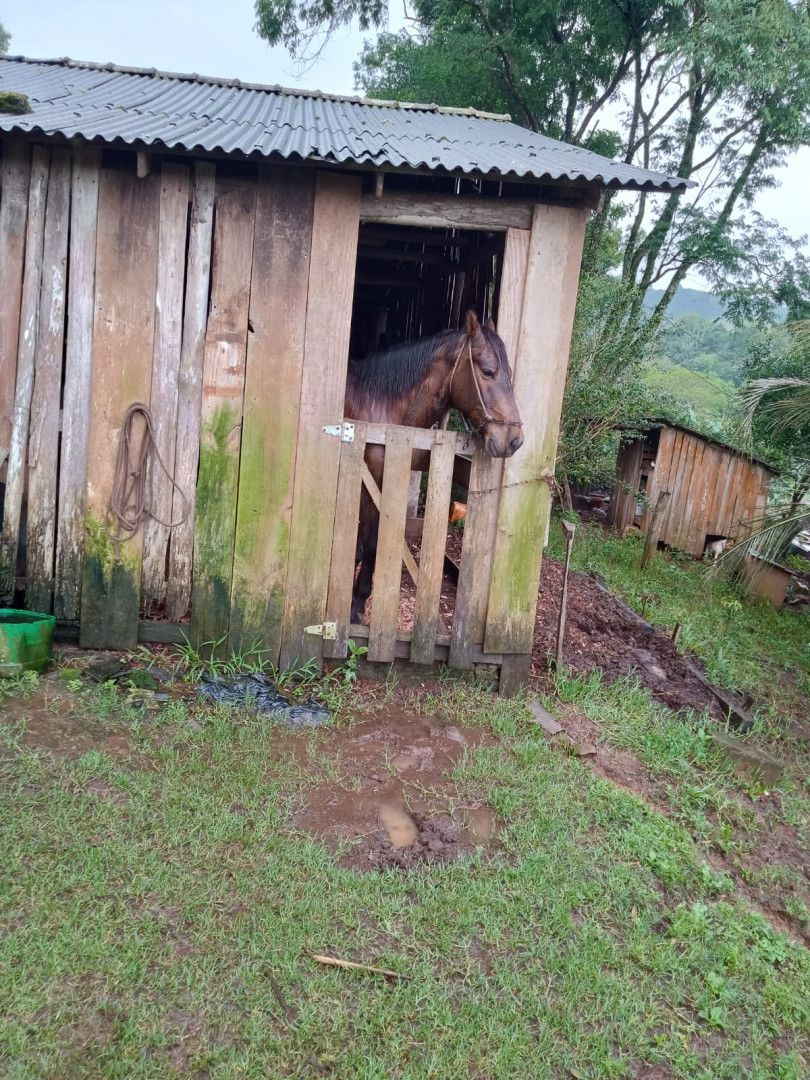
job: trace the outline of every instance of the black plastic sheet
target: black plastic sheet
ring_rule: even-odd
[[[278,690],[272,679],[262,674],[246,674],[227,678],[216,678],[204,677],[199,685],[199,693],[211,700],[234,705],[250,705],[260,712],[277,716],[283,723],[295,728],[313,728],[328,723],[331,714],[323,705],[311,700],[293,706]]]

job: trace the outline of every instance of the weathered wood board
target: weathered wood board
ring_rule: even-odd
[[[318,660],[323,656],[321,640],[305,633],[306,626],[322,622],[326,607],[340,449],[340,441],[322,433],[323,426],[338,423],[343,417],[359,217],[360,183],[357,178],[319,172],[316,183],[305,342],[287,578],[281,657],[282,667],[311,658]]]
[[[25,243],[31,162],[31,147],[27,144],[6,139],[3,150],[0,197],[0,478],[8,455],[11,438],[13,405],[15,389],[22,285],[25,256]]]
[[[50,150],[36,145],[32,151],[32,157],[25,242],[25,263],[23,271],[15,386],[8,457],[8,467],[3,512],[3,526],[0,535],[0,605],[8,606],[13,599],[23,499],[26,479],[27,451],[31,402],[33,390],[38,329],[47,188],[50,162]]]
[[[181,351],[178,380],[177,423],[174,458],[176,487],[172,499],[172,521],[177,522],[170,539],[166,613],[170,620],[179,621],[186,617],[191,600],[197,476],[199,459],[200,425],[205,340],[208,312],[216,171],[214,163],[199,161],[194,165]]]
[[[217,184],[211,279],[211,301],[205,345],[199,465],[196,501],[191,636],[199,644],[208,643],[227,653],[241,438],[251,272],[256,202],[256,184],[251,182]]]
[[[116,527],[109,517],[116,449],[125,412],[133,402],[150,400],[157,265],[160,179],[153,174],[139,181],[134,172],[102,169],[99,178],[93,356],[87,463],[87,485],[81,609],[80,642],[83,647],[133,649],[137,642],[142,561],[143,530],[124,543],[113,543],[108,532]],[[133,453],[137,454],[143,431],[142,426],[136,431]]]
[[[153,452],[149,465],[147,488],[151,516],[144,526],[144,553],[142,587],[142,605],[145,614],[164,607],[166,598],[166,573],[173,509],[178,386],[183,322],[183,303],[188,216],[189,182],[187,166],[165,162],[161,170],[158,266],[155,305],[155,321],[150,408],[153,424],[155,444],[166,468],[164,472]],[[178,510],[178,521],[186,507]]]
[[[402,549],[404,539],[413,445],[412,428],[391,426],[386,447],[384,472],[381,495],[379,531],[369,634],[368,660],[388,662],[394,659],[403,560]]]
[[[75,622],[79,619],[84,541],[84,522],[87,476],[87,454],[90,412],[95,298],[95,273],[100,150],[94,147],[77,147],[73,149],[68,266],[67,322],[59,478],[59,507],[54,596],[54,614],[62,621]]]
[[[277,663],[280,652],[286,585],[307,310],[314,201],[314,172],[277,166],[260,169],[253,259],[243,425],[231,605],[230,639],[232,650],[243,651],[259,645],[271,662]]]
[[[484,648],[486,652],[525,654],[531,653],[542,554],[551,506],[551,489],[577,289],[587,212],[541,205],[534,209],[515,373],[515,395],[524,424],[525,444],[504,466],[504,484],[500,502]]]
[[[426,503],[420,555],[410,658],[415,663],[433,663],[439,623],[439,611],[449,508],[456,448],[456,433],[449,431],[436,431],[434,447],[431,453]]]
[[[52,156],[47,196],[35,368],[28,450],[28,481],[26,605],[32,611],[51,612],[53,588],[60,406],[65,320],[71,175],[70,151],[63,147],[55,147]]]

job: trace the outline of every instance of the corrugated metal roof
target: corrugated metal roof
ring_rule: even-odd
[[[206,77],[72,61],[7,57],[0,59],[0,90],[14,90],[28,95],[33,111],[24,115],[0,114],[0,131],[55,135],[204,152],[320,160],[336,163],[457,172],[506,178],[601,183],[608,187],[682,192],[691,182],[605,159],[595,153],[539,135],[512,123],[508,117],[431,105],[378,101]]]

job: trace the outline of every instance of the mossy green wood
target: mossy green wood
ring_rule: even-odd
[[[248,342],[231,603],[230,646],[235,653],[259,647],[274,664],[279,658],[286,583],[306,319],[314,198],[314,175],[311,170],[274,166],[260,170],[255,225]]]
[[[80,644],[87,648],[133,648],[137,642],[142,555],[142,535],[140,531],[124,543],[115,543],[110,537],[116,526],[109,518],[116,448],[125,411],[135,401],[149,401],[153,345],[159,203],[159,176],[153,175],[139,180],[132,171],[101,169],[99,182],[93,358],[87,464],[87,490],[81,600]],[[144,428],[138,424],[132,452],[137,455]]]
[[[0,612],[0,677],[11,677],[26,671],[43,672],[51,659],[53,634],[56,620],[53,615],[2,608]]]
[[[316,183],[304,358],[281,657],[283,667],[311,658],[322,659],[321,638],[306,634],[306,626],[323,622],[326,605],[335,511],[340,441],[322,432],[323,426],[338,423],[343,416],[359,220],[360,178],[319,172]]]
[[[524,425],[525,441],[520,450],[504,464],[504,482],[499,511],[484,648],[486,652],[524,655],[531,652],[542,554],[550,515],[552,482],[586,218],[584,210],[538,204],[534,209],[515,369],[515,394]]]
[[[223,182],[217,181],[211,281],[211,301],[205,345],[199,467],[196,500],[191,636],[197,644],[216,643],[219,651],[226,652],[230,620],[232,577],[245,375],[245,361],[256,200],[256,182]]]

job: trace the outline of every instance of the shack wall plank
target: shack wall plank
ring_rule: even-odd
[[[701,440],[693,438],[692,454],[689,466],[689,473],[685,480],[682,501],[683,511],[680,519],[677,546],[682,550],[690,552],[693,544],[696,521],[699,504],[700,488],[702,479],[703,461],[706,450],[706,444]]]
[[[149,401],[153,343],[159,207],[159,179],[155,174],[139,181],[133,172],[102,169],[99,180],[93,356],[87,462],[86,527],[82,582],[80,642],[83,647],[133,649],[137,642],[143,535],[141,530],[125,543],[113,543],[107,531],[116,529],[108,514],[113,484],[116,449],[125,412],[134,401]],[[142,424],[135,432],[135,455],[143,434]]]
[[[387,662],[394,660],[402,569],[402,547],[404,540],[413,445],[410,428],[391,426],[385,453],[385,462],[381,496],[379,530],[369,635],[368,660]]]
[[[420,553],[410,659],[415,663],[428,664],[433,662],[439,622],[439,609],[444,563],[449,508],[456,448],[456,434],[451,431],[436,431],[434,447],[431,452],[424,520]]]
[[[680,431],[676,431],[671,453],[668,464],[666,483],[661,490],[670,490],[670,498],[662,525],[659,539],[666,544],[671,546],[673,542],[673,537],[677,529],[679,518],[675,508],[682,480],[684,464],[689,444],[687,435]]]
[[[188,167],[179,164],[164,163],[161,170],[157,281],[155,303],[155,321],[150,408],[153,423],[155,443],[168,474],[161,467],[153,453],[149,465],[147,489],[151,516],[145,524],[142,590],[142,606],[146,614],[165,606],[167,554],[170,539],[174,490],[171,480],[175,471],[176,426],[178,403],[178,383],[181,352],[189,188]]]
[[[340,448],[340,441],[322,433],[323,426],[336,423],[343,417],[359,218],[360,183],[358,178],[319,172],[316,182],[303,370],[281,654],[281,665],[323,656],[321,640],[304,633],[305,626],[323,621],[326,607]]]
[[[29,479],[28,483],[26,604],[31,610],[51,612],[53,592],[60,402],[64,340],[71,172],[70,151],[64,147],[55,147],[52,156],[47,195],[39,317],[28,451]]]
[[[84,521],[87,478],[87,453],[90,411],[95,297],[95,276],[100,150],[95,147],[76,147],[73,151],[68,268],[67,322],[63,395],[54,604],[54,612],[59,620],[74,622],[79,620],[84,538]]]
[[[33,389],[38,326],[46,202],[50,155],[49,149],[36,145],[32,151],[31,173],[25,239],[25,263],[23,272],[15,387],[2,529],[0,533],[0,605],[10,605],[14,593],[21,515],[26,479],[26,463],[31,401]]]
[[[239,651],[260,643],[268,659],[276,664],[280,654],[304,351],[314,200],[314,172],[275,166],[260,170],[253,260],[245,396],[232,593],[230,636],[232,649]]]
[[[199,161],[194,165],[181,351],[178,379],[177,421],[174,459],[176,488],[173,494],[171,520],[178,523],[172,531],[169,549],[169,566],[166,605],[167,618],[177,622],[187,616],[191,599],[197,475],[199,462],[200,426],[205,338],[208,312],[216,173],[214,163]]]
[[[218,184],[216,195],[210,311],[205,344],[199,464],[196,500],[191,636],[198,643],[217,643],[220,650],[225,652],[230,620],[230,602],[240,454],[251,272],[256,200],[256,183]]]
[[[14,397],[15,390],[22,286],[25,256],[25,244],[31,164],[31,147],[27,144],[8,139],[3,146],[0,198],[0,478],[8,456],[11,438]]]
[[[525,441],[520,451],[505,462],[486,628],[485,652],[522,653],[531,652],[541,563],[551,505],[550,484],[553,474],[587,212],[540,204],[534,209],[515,375],[515,394],[524,424]]]
[[[711,480],[708,492],[708,500],[705,526],[707,534],[717,535],[718,510],[727,477],[727,471],[730,458],[727,452],[720,447],[716,447],[716,452],[713,476]]]

